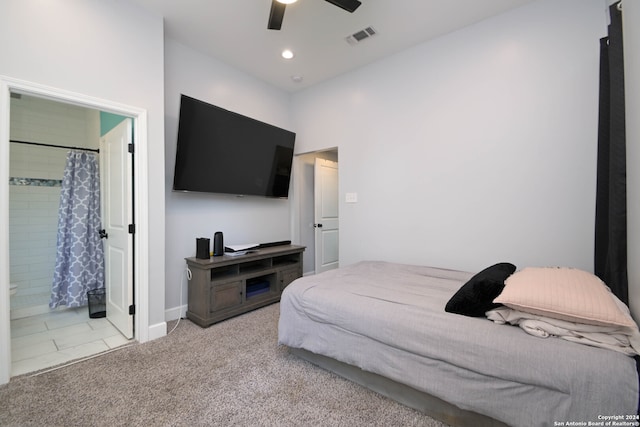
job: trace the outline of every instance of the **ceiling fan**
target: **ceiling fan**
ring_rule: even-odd
[[[294,2],[297,0],[272,0],[272,2],[268,24],[268,29],[275,30],[280,30],[282,25],[286,5]],[[353,13],[362,3],[358,0],[324,0],[351,13]]]

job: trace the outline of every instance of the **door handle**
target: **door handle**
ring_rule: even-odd
[[[103,239],[108,238],[108,234],[107,234],[105,229],[101,229],[100,231],[99,229],[99,235],[101,239]]]
[[[319,223],[318,224],[314,224],[314,228],[322,228],[323,226],[323,224]]]

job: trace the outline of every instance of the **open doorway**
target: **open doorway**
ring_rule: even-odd
[[[134,182],[132,190],[135,195],[131,208],[133,213],[132,222],[128,228],[132,231],[130,238],[137,248],[132,257],[136,267],[131,276],[131,291],[138,295],[135,306],[128,307],[131,315],[136,314],[132,324],[135,325],[135,339],[144,343],[149,338],[148,299],[148,281],[146,273],[148,266],[148,228],[146,224],[148,216],[147,194],[148,188],[148,179],[146,175],[147,147],[147,114],[145,110],[62,90],[0,76],[0,157],[6,160],[0,164],[0,384],[8,382],[11,376],[11,349],[10,304],[9,206],[9,164],[10,142],[9,127],[11,113],[10,98],[14,94],[43,98],[69,105],[88,108],[128,117],[133,129],[132,135],[136,154],[132,160],[132,166]]]
[[[294,216],[298,222],[293,233],[298,232],[300,244],[306,247],[303,262],[305,275],[315,274],[322,267],[318,260],[320,255],[317,250],[318,236],[324,226],[319,230],[318,225],[322,223],[317,220],[316,185],[316,159],[326,160],[338,164],[338,148],[333,148],[326,150],[301,154],[295,157],[296,166],[295,185],[296,191],[295,196],[298,202],[296,204],[298,211]],[[337,257],[339,249],[337,234],[335,229],[333,241],[335,245],[335,254],[328,257],[330,258]],[[330,179],[331,185],[336,186],[332,191],[337,195],[338,191],[338,180],[336,171],[335,179]],[[339,221],[336,205],[335,212],[336,216],[335,223]],[[336,259],[334,267],[339,266]]]
[[[23,374],[91,355],[126,344],[133,335],[133,327],[120,331],[109,318],[102,320],[98,307],[89,305],[87,291],[107,289],[107,295],[120,295],[123,289],[113,290],[107,286],[115,275],[121,276],[112,263],[105,260],[112,239],[101,239],[98,233],[103,226],[106,215],[116,210],[105,202],[131,205],[130,190],[121,195],[122,187],[107,193],[109,177],[116,174],[118,183],[124,174],[105,161],[112,151],[127,151],[127,141],[115,138],[115,144],[125,145],[118,150],[105,149],[103,141],[113,139],[114,129],[129,128],[123,122],[129,118],[41,97],[12,93],[11,99],[9,172],[10,305],[12,358],[12,376]],[[74,264],[75,255],[79,250],[85,262]],[[124,292],[129,294],[132,280],[125,280]]]

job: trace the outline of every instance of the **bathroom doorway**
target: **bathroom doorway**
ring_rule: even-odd
[[[124,121],[132,121],[127,117],[41,97],[18,93],[10,93],[9,193],[9,229],[11,364],[11,376],[27,373],[106,351],[127,344],[130,340],[105,318],[91,318],[87,306],[68,308],[64,305],[54,309],[49,308],[56,258],[56,249],[58,226],[58,209],[67,153],[72,149],[82,152],[98,152],[101,138]],[[132,295],[133,280],[127,280],[127,287]],[[101,205],[103,211],[108,208],[103,194]],[[133,320],[128,335],[133,336]]]
[[[66,90],[4,76],[0,76],[0,160],[0,209],[0,385],[9,382],[11,375],[11,346],[9,280],[10,266],[9,257],[9,168],[10,95],[15,93],[40,97],[71,105],[82,106],[132,118],[135,153],[133,157],[133,232],[132,237],[135,248],[132,258],[134,265],[132,290],[135,295],[135,305],[129,309],[134,314],[134,339],[140,343],[163,335],[162,331],[163,323],[150,329],[149,316],[150,309],[149,278],[149,216],[149,177],[147,165],[149,160],[148,133],[148,114],[145,109]]]
[[[134,339],[140,343],[163,335],[163,322],[150,329],[149,318],[149,261],[150,257],[149,240],[149,178],[147,166],[149,157],[147,111],[144,109],[104,99],[0,75],[0,159],[0,199],[0,243],[0,385],[9,382],[11,375],[11,331],[10,327],[9,278],[10,267],[9,258],[9,210],[9,156],[10,98],[11,94],[16,93],[44,98],[71,105],[82,106],[132,118],[135,153],[133,157],[133,223],[134,233],[131,235],[136,249],[132,258],[134,266],[133,277],[134,306],[130,308],[130,312],[135,312],[134,322]]]

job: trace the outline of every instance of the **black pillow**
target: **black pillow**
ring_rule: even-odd
[[[502,305],[492,302],[502,291],[504,287],[504,282],[509,276],[515,272],[516,266],[509,263],[499,263],[486,268],[475,275],[457,291],[447,303],[445,307],[446,312],[454,313],[474,317],[484,317],[486,312]]]

